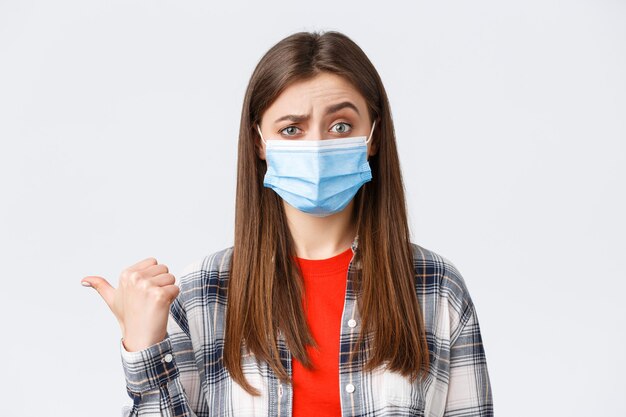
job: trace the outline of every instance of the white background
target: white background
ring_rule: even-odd
[[[0,242],[2,274],[1,416],[117,416],[128,399],[119,352],[120,327],[96,291],[79,285],[84,275],[102,275],[116,286],[122,269],[151,255],[177,275],[188,263],[232,244],[237,139],[243,94],[253,68],[264,53],[283,37],[300,30],[341,30],[361,46],[379,71],[391,100],[409,206],[413,241],[450,259],[461,270],[477,308],[492,384],[497,416],[624,416],[626,319],[624,262],[626,153],[626,1],[406,1],[402,6],[389,2],[302,2],[46,1],[0,0]]]

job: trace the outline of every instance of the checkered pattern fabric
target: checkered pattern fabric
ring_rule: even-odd
[[[261,396],[251,396],[232,380],[221,359],[224,346],[224,333],[227,281],[233,247],[231,246],[189,264],[177,281],[181,292],[171,305],[166,339],[141,351],[127,352],[120,339],[120,350],[128,394],[133,401],[122,407],[122,416],[214,417],[219,416],[291,416],[293,394],[292,387],[279,381],[269,366],[257,360],[243,348],[242,366],[248,381],[261,391]],[[483,344],[476,310],[463,277],[451,261],[438,254],[412,242],[415,273],[415,288],[425,321],[431,369],[426,378],[413,383],[398,373],[386,370],[384,365],[371,372],[361,372],[360,367],[366,360],[369,340],[361,347],[361,352],[353,363],[348,363],[348,355],[358,335],[360,323],[353,283],[354,275],[359,265],[351,261],[349,266],[340,339],[339,375],[342,416],[376,417],[380,416],[493,417],[492,392]],[[291,355],[280,332],[277,339],[282,362],[291,375]],[[356,237],[352,246],[353,252],[359,249]]]

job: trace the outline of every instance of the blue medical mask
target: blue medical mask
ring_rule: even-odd
[[[263,185],[273,190],[290,205],[302,211],[318,217],[324,217],[343,210],[348,204],[363,184],[371,180],[371,171],[367,158],[367,145],[371,139],[375,124],[374,121],[368,139],[364,136],[334,139],[314,140],[285,139],[264,140],[259,125],[257,128],[266,147],[266,159],[268,166]]]

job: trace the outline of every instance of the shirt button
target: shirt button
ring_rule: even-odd
[[[352,328],[354,328],[356,325],[356,321],[354,319],[350,319],[348,322],[348,326]]]
[[[350,384],[347,384],[345,388],[348,393],[351,393],[355,391],[355,386],[353,384],[349,383]]]
[[[173,358],[171,354],[169,353],[165,355],[164,360],[164,361],[169,363],[170,362],[171,362]]]

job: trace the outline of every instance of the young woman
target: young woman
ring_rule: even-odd
[[[491,387],[476,310],[461,274],[447,258],[410,241],[404,193],[390,108],[381,79],[364,52],[346,36],[336,32],[304,33],[293,34],[272,47],[256,66],[244,98],[239,137],[234,245],[209,255],[189,265],[177,282],[166,266],[149,257],[123,271],[116,290],[103,277],[89,276],[82,281],[96,289],[116,316],[121,327],[120,352],[132,405],[123,411],[125,416],[440,416],[493,416]]]

